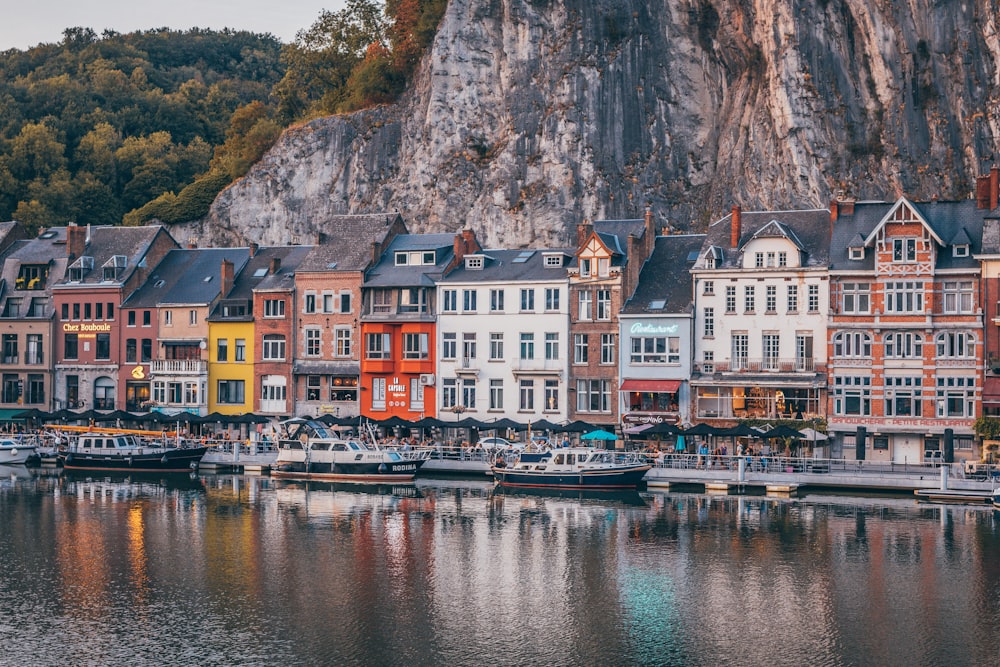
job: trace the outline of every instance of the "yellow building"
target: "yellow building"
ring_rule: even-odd
[[[254,396],[254,320],[244,321],[214,316],[209,321],[209,353],[208,378],[209,412],[237,415],[252,412]]]

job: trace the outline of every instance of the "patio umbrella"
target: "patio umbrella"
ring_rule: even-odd
[[[780,425],[777,427],[764,433],[760,437],[765,439],[786,438],[797,438],[802,439],[805,437],[803,433],[790,427],[784,425]]]
[[[532,430],[534,431],[538,430],[559,431],[562,427],[547,420],[542,419],[529,424]]]
[[[718,435],[720,430],[705,423],[701,423],[683,431],[683,435],[711,436]]]
[[[564,426],[559,427],[557,430],[563,432],[580,433],[584,433],[595,430],[595,426],[580,420],[576,420]]]
[[[470,417],[468,417],[453,423],[447,423],[447,426],[468,429],[478,429],[482,430],[491,428],[489,425],[477,419]]]
[[[597,440],[608,441],[617,440],[617,435],[601,429],[582,434],[581,439],[584,440]]]
[[[36,408],[29,409],[19,412],[12,415],[12,419],[37,420],[45,420],[50,418],[51,414]]]
[[[92,419],[97,423],[105,423],[129,420],[134,420],[137,418],[130,413],[120,410],[116,410],[108,413],[100,413]]]
[[[643,435],[647,431],[653,428],[654,424],[639,424],[622,430],[624,434],[630,435],[634,437]],[[639,439],[645,439],[640,437]]]
[[[493,422],[488,423],[483,427],[489,430],[524,430],[528,427],[526,425],[508,418],[500,418]]]
[[[411,423],[409,428],[424,429],[422,430],[437,428],[441,428],[447,425],[445,422],[433,417],[426,417]]]
[[[231,423],[242,423],[251,424],[266,423],[270,421],[270,418],[252,413],[245,413],[231,418]]]
[[[802,434],[802,438],[807,439],[814,442],[817,441],[824,441],[828,439],[828,436],[811,428],[804,428],[799,432]]]
[[[681,431],[677,426],[664,422],[653,426],[649,429],[643,432],[643,435],[675,435],[680,433]]]
[[[376,422],[381,428],[392,429],[402,427],[409,428],[412,423],[398,416],[392,416],[390,417]]]

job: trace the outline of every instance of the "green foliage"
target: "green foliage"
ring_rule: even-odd
[[[178,196],[171,192],[165,193],[136,210],[124,215],[124,225],[141,225],[154,220],[166,223],[178,223],[200,218],[207,214],[210,206],[219,192],[231,182],[232,178],[226,172],[214,172],[201,177],[183,189]]]
[[[980,439],[987,440],[995,440],[1000,439],[1000,418],[989,416],[981,416],[974,421],[973,426],[973,430]]]

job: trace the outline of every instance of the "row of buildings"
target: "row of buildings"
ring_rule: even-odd
[[[0,224],[0,418],[30,407],[237,414],[423,417],[568,421],[577,419],[611,428],[662,422],[730,424],[738,420],[827,419],[834,454],[914,463],[945,449],[961,458],[978,456],[972,424],[979,415],[1000,413],[1000,173],[995,169],[978,180],[976,198],[964,201],[833,202],[829,209],[746,212],[737,207],[702,234],[672,234],[656,229],[651,211],[641,219],[581,223],[575,247],[517,250],[481,248],[473,229],[454,234],[410,234],[399,214],[338,216],[330,220],[312,245],[228,248],[182,248],[162,227],[54,227],[29,240],[18,223]]]

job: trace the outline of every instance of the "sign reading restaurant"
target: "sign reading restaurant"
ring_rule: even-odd
[[[630,328],[629,332],[633,335],[678,335],[679,325],[675,323],[668,325],[656,323],[640,322],[635,322]]]
[[[849,425],[857,426],[922,428],[960,428],[967,429],[971,428],[971,419],[963,419],[959,420],[953,419],[909,418],[877,417],[838,417],[830,417],[829,422],[831,426]]]

